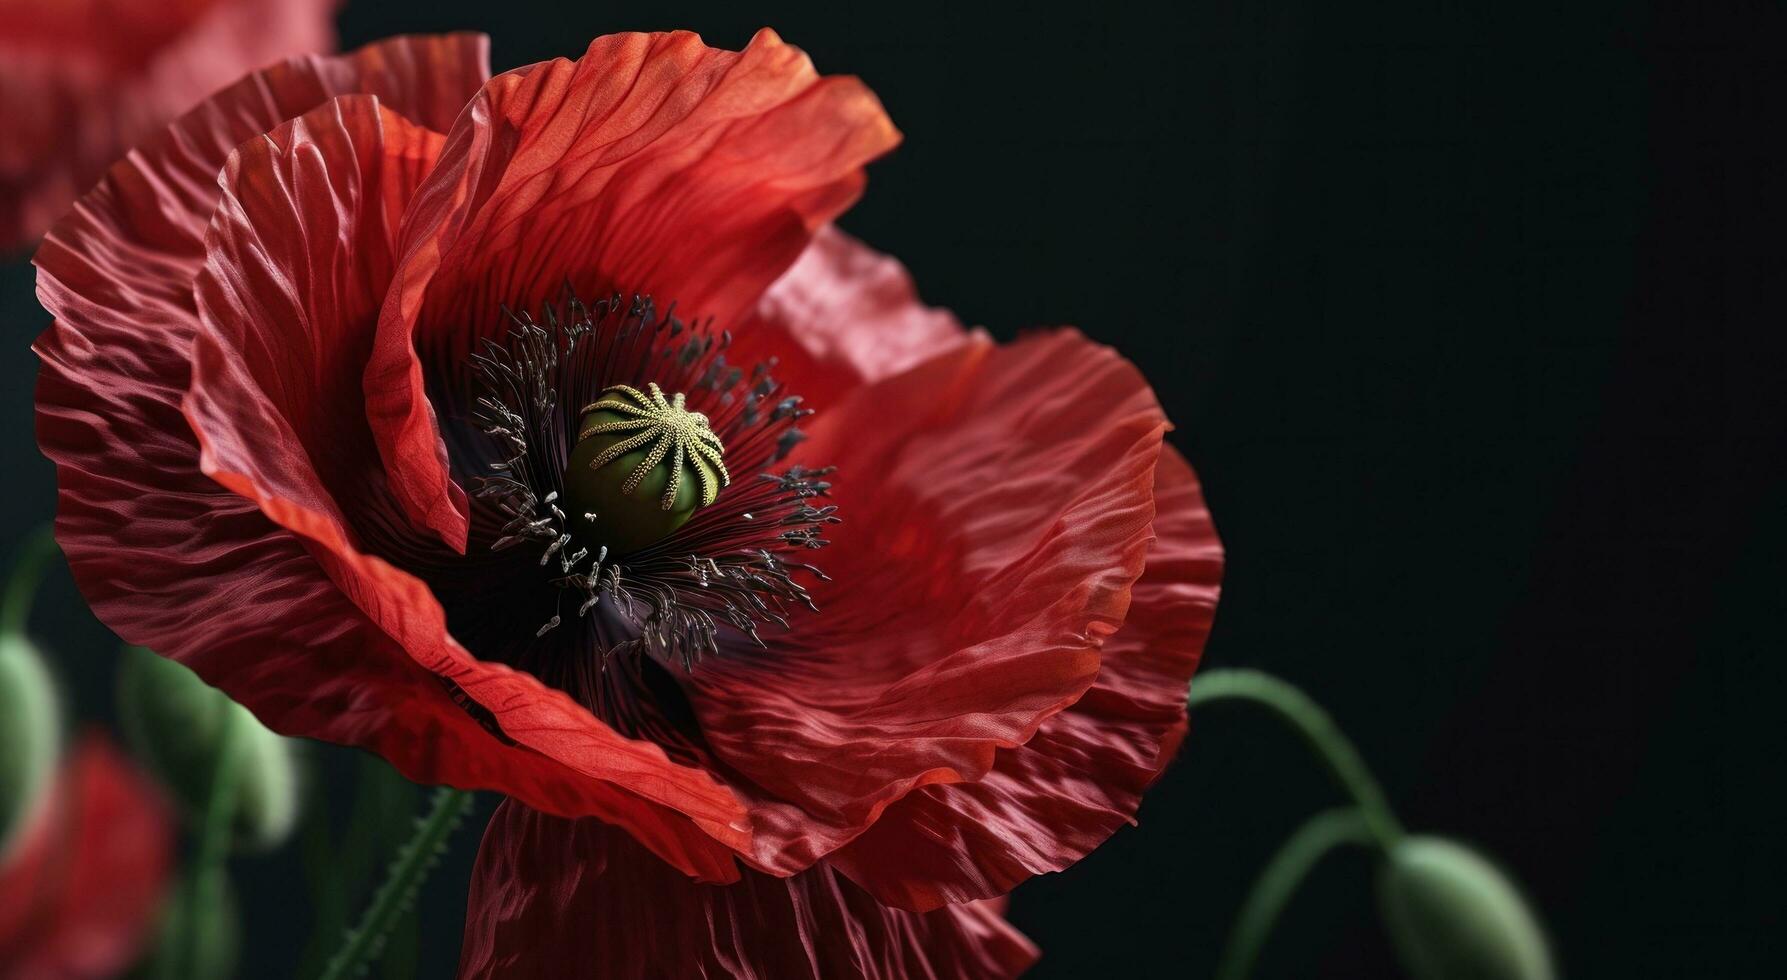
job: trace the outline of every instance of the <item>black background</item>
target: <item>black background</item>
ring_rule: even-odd
[[[862,75],[907,136],[842,225],[910,266],[926,299],[1007,337],[1026,325],[1075,323],[1139,363],[1179,427],[1173,438],[1199,469],[1230,557],[1226,589],[1206,665],[1256,665],[1296,681],[1325,703],[1357,741],[1411,827],[1461,836],[1500,857],[1533,895],[1571,976],[1747,976],[1778,963],[1782,951],[1781,717],[1787,537],[1778,472],[1784,421],[1783,83],[1787,18],[1776,4],[1204,3],[997,10],[979,5],[398,3],[363,0],[341,17],[346,46],[396,32],[472,28],[492,34],[496,69],[580,51],[591,36],[621,29],[688,27],[729,48],[770,24],[828,71]],[[1284,834],[1336,795],[1292,737],[1261,716],[1230,708],[1197,719],[1184,753],[1129,828],[1079,866],[1019,889],[1011,915],[1046,951],[1035,977],[1206,975],[1249,878]],[[1328,863],[1291,908],[1261,966],[1266,976],[1395,976],[1373,913],[1368,863],[1350,855]],[[43,324],[23,261],[4,267],[4,530],[8,544],[52,511],[54,478],[30,438],[31,339]],[[296,849],[234,863],[248,926],[244,976],[289,975],[310,930]],[[83,716],[107,717],[113,643],[57,575],[36,621]],[[476,828],[463,829],[420,910],[421,976],[451,972]],[[354,785],[355,754],[324,748],[311,753],[337,811]]]

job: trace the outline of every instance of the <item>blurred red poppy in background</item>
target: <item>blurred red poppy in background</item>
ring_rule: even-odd
[[[89,736],[76,745],[32,823],[0,860],[0,975],[13,980],[70,980],[116,976],[136,961],[150,937],[170,878],[174,832],[173,814],[155,787],[99,736]]]
[[[504,792],[474,875],[462,970],[464,976],[558,976],[576,962],[605,973],[1002,976],[1021,971],[1035,953],[986,900],[1079,859],[1129,819],[1183,734],[1185,695],[1215,609],[1222,554],[1190,466],[1162,440],[1169,424],[1135,366],[1068,329],[999,345],[919,302],[903,268],[827,224],[863,191],[863,166],[899,140],[876,98],[857,79],[819,76],[804,55],[765,30],[742,52],[713,50],[689,33],[605,36],[584,54],[488,77],[482,37],[402,37],[343,57],[288,60],[222,92],[115,167],[39,251],[39,294],[57,322],[39,341],[38,438],[60,474],[58,537],[88,600],[119,635],[183,661],[281,732],[371,748],[416,781]],[[635,485],[618,492],[585,478],[613,456]],[[641,478],[654,481],[647,507],[617,524]]]
[[[255,68],[289,55],[334,49],[333,15],[341,0],[0,0],[0,151],[0,252],[30,245],[123,153],[219,88]]]

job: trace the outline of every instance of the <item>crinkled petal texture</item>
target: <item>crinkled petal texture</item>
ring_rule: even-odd
[[[794,389],[835,378],[843,398],[820,414],[805,456],[844,462],[834,493],[851,515],[822,558],[839,583],[820,614],[752,661],[718,660],[683,678],[717,766],[751,805],[759,844],[752,863],[790,877],[779,882],[754,869],[729,888],[677,884],[675,895],[651,890],[664,869],[609,859],[615,836],[596,824],[549,820],[510,804],[485,837],[468,917],[463,976],[546,975],[576,963],[603,964],[619,976],[1010,975],[1034,955],[985,902],[1032,875],[1069,866],[1134,817],[1142,792],[1169,760],[1183,731],[1185,695],[1215,612],[1223,555],[1191,467],[1159,438],[1165,425],[1144,382],[1125,361],[1069,331],[1041,334],[1002,349],[962,330],[948,313],[923,307],[898,263],[829,228],[762,300],[739,335],[741,348],[780,351]],[[861,945],[877,941],[876,924],[941,922],[969,930],[973,957],[945,965],[894,961]],[[601,919],[652,905],[702,909],[693,934],[676,933],[643,949],[621,929],[597,939]],[[798,901],[818,886],[871,925],[829,929],[853,944],[807,949],[817,921]],[[971,478],[987,472],[1010,475],[1003,485]],[[852,324],[877,331],[873,338],[848,336]]]
[[[855,78],[819,76],[805,55],[765,29],[741,53],[711,49],[690,33],[612,35],[595,40],[581,60],[554,60],[505,73],[485,87],[449,136],[439,166],[418,194],[405,223],[396,280],[385,305],[366,382],[366,400],[400,500],[412,517],[463,549],[467,524],[465,497],[451,481],[425,388],[429,377],[461,392],[469,389],[467,353],[505,326],[501,306],[531,310],[571,285],[586,298],[615,290],[652,295],[690,315],[731,323],[800,255],[814,232],[860,196],[864,163],[892,148],[900,138],[872,93]]]
[[[501,789],[553,812],[600,815],[627,827],[685,872],[721,878],[734,874],[729,851],[744,839],[738,804],[708,776],[671,766],[656,747],[620,739],[582,709],[523,674],[473,660],[447,635],[438,605],[419,582],[356,550],[342,514],[350,508],[389,531],[396,523],[377,499],[383,476],[357,389],[405,200],[433,163],[446,131],[488,76],[481,36],[396,39],[339,59],[301,59],[253,75],[199,108],[115,170],[50,237],[39,257],[41,297],[58,321],[40,341],[39,439],[60,470],[59,539],[94,609],[122,636],[182,660],[283,732],[369,747],[419,781]]]
[[[921,303],[911,277],[899,261],[869,247],[833,226],[821,229],[793,266],[769,289],[734,334],[733,360],[744,365],[777,359],[776,373],[796,392],[815,405],[828,406],[861,384],[899,373],[969,340],[954,314]]]
[[[958,905],[925,914],[890,909],[824,864],[787,879],[751,872],[729,886],[695,883],[661,863],[621,832],[593,820],[568,821],[541,815],[511,801],[500,806],[488,829],[474,870],[460,972],[461,979],[601,978],[605,980],[711,978],[786,980],[841,978],[968,980],[1017,976],[1037,958],[1033,946],[1006,923],[994,902]]]
[[[1122,629],[1103,644],[1101,667],[1093,687],[1072,706],[1048,719],[1030,742],[999,752],[992,769],[976,782],[926,786],[888,808],[872,828],[830,859],[832,864],[883,901],[907,909],[925,909],[1002,894],[1033,875],[1063,869],[1091,851],[1135,814],[1143,793],[1175,752],[1184,730],[1187,689],[1213,621],[1222,571],[1222,553],[1194,473],[1176,449],[1164,448],[1155,477],[1156,535]]]
[[[628,826],[692,872],[728,877],[730,858],[713,841],[736,844],[744,839],[738,805],[706,772],[675,765],[652,743],[623,738],[564,695],[524,673],[474,658],[447,630],[444,609],[421,581],[360,549],[405,520],[392,505],[361,395],[360,374],[371,346],[378,303],[389,280],[397,215],[440,149],[442,137],[383,108],[369,95],[333,100],[245,145],[231,157],[222,177],[224,192],[208,235],[206,265],[197,278],[199,319],[186,412],[201,445],[201,469],[307,544],[319,578],[335,587],[387,640],[358,655],[379,655],[389,667],[420,675],[401,694],[428,700],[458,731],[411,742],[416,707],[406,703],[373,743],[400,766],[422,766],[422,779],[501,788],[561,813],[592,814]],[[255,676],[249,706],[278,723],[303,717],[331,735],[341,730],[339,717],[315,717],[317,669],[294,663],[281,686]],[[490,730],[454,701],[477,705]]]
[[[22,980],[81,980],[113,977],[134,963],[151,931],[170,876],[175,830],[172,812],[157,790],[100,737],[88,735],[73,750],[36,825],[0,868],[0,976]]]
[[[0,131],[8,134],[0,144],[0,252],[34,242],[118,157],[213,92],[261,65],[292,55],[334,48],[333,15],[341,0],[73,0],[47,4],[37,0],[0,0]]]
[[[1123,621],[1153,536],[1155,471],[1166,423],[1145,381],[1128,362],[1072,332],[1059,330],[1000,347],[977,335],[905,371],[864,383],[819,415],[798,459],[839,465],[833,496],[845,517],[823,559],[832,581],[814,588],[822,613],[771,639],[767,655],[718,659],[681,678],[709,746],[753,805],[759,867],[786,873],[804,867],[864,832],[889,805],[924,785],[977,781],[992,771],[999,751],[1028,743],[1047,719],[1082,699],[1100,674],[1101,646]]]
[[[405,38],[339,59],[303,59],[260,72],[219,95],[116,169],[51,236],[40,258],[40,296],[59,319],[40,342],[39,438],[62,478],[59,534],[90,600],[119,634],[182,660],[284,732],[371,747],[417,780],[499,789],[549,813],[598,816],[626,827],[677,868],[708,879],[734,878],[733,853],[751,851],[744,806],[706,770],[673,764],[657,745],[621,738],[582,707],[528,675],[472,657],[447,631],[442,607],[420,580],[377,557],[441,542],[463,547],[465,495],[452,483],[416,353],[453,364],[433,374],[453,377],[504,297],[518,304],[568,278],[588,290],[628,281],[714,309],[747,307],[862,188],[861,164],[898,138],[873,96],[854,79],[821,79],[801,53],[763,31],[743,53],[715,52],[687,34],[600,38],[580,62],[549,62],[484,81],[482,41],[474,38]]]
[[[421,370],[415,346],[457,365],[477,346],[462,311],[499,308],[495,297],[529,297],[570,276],[652,283],[701,303],[724,303],[728,291],[757,296],[820,224],[856,195],[865,159],[890,145],[894,134],[871,96],[852,80],[820,80],[803,55],[766,32],[742,53],[716,52],[689,35],[626,35],[598,40],[582,61],[545,63],[492,79],[443,141],[362,99],[341,98],[242,147],[228,164],[196,291],[200,318],[187,412],[203,448],[202,469],[306,541],[330,579],[419,665],[486,716],[501,744],[481,755],[502,765],[472,777],[559,814],[588,814],[626,825],[685,869],[708,878],[732,877],[730,851],[749,849],[743,808],[707,770],[674,764],[655,743],[623,738],[565,695],[524,674],[475,658],[448,633],[443,608],[420,580],[367,553],[402,551],[394,526],[462,543],[465,497],[447,477],[445,450],[425,397],[414,415],[384,413],[381,399]],[[428,282],[450,292],[449,298],[419,321],[434,332],[396,337],[406,366],[395,375],[380,374],[383,332],[410,289]],[[691,248],[704,259],[660,272],[630,263]],[[426,423],[418,452],[390,440],[411,419]],[[431,503],[409,493],[438,484],[446,494]],[[567,237],[565,252],[537,252],[538,242]]]
[[[838,585],[822,597],[824,612],[756,673],[749,662],[706,667],[686,682],[710,743],[755,804],[762,866],[787,870],[844,843],[826,859],[886,903],[918,911],[1002,894],[1031,875],[1066,868],[1134,818],[1143,791],[1170,759],[1184,730],[1186,692],[1210,629],[1220,589],[1222,551],[1194,473],[1177,451],[1158,442],[1163,423],[1144,380],[1123,360],[1068,331],[1034,336],[1001,350],[964,331],[948,313],[922,306],[900,264],[829,228],[760,303],[738,342],[746,351],[778,352],[796,390],[837,391],[844,401],[823,409],[804,458],[842,464],[834,493],[848,516],[822,560]]]

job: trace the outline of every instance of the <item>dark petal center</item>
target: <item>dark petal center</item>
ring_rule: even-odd
[[[788,628],[797,610],[817,611],[801,579],[824,575],[798,557],[825,545],[824,528],[839,519],[825,499],[830,471],[787,466],[782,461],[803,438],[797,423],[812,412],[773,379],[773,361],[743,369],[726,362],[730,334],[659,313],[649,298],[613,296],[589,306],[568,295],[538,314],[508,314],[508,333],[469,356],[476,389],[462,395],[439,390],[434,404],[457,408],[440,422],[457,479],[472,493],[471,533],[465,556],[433,557],[416,571],[437,590],[455,635],[479,656],[524,669],[571,694],[625,733],[659,740],[665,720],[656,708],[671,671],[696,669],[704,656],[752,656],[765,627]],[[605,528],[573,463],[591,407],[622,386],[691,416],[697,413],[715,448],[712,472],[691,475],[692,493],[712,501],[692,508],[672,525],[635,529],[611,499],[604,502]],[[640,497],[653,510],[677,498],[654,486]],[[676,461],[674,438],[653,466],[690,464]],[[638,469],[638,461],[615,470],[621,485]]]

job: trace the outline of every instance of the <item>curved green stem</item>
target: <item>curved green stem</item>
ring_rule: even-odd
[[[433,866],[445,842],[474,801],[472,792],[443,787],[437,791],[428,814],[419,821],[414,836],[404,845],[358,926],[349,934],[344,945],[323,971],[322,980],[341,980],[359,975],[377,956],[388,934],[412,902],[421,884]]]
[[[397,811],[403,811],[406,825],[413,822],[414,799],[406,795],[400,802],[392,787],[416,788],[380,758],[369,753],[361,758],[352,804],[341,840],[335,840],[330,828],[328,799],[319,792],[308,797],[309,812],[303,836],[306,871],[311,881],[314,929],[299,975],[316,975],[335,954],[351,925],[350,916],[359,902],[357,894],[386,846],[399,846],[410,827],[396,827]]]
[[[5,588],[4,597],[0,602],[0,633],[22,634],[26,626],[38,586],[46,566],[59,551],[48,526],[40,526],[22,541],[17,551],[12,571]]]
[[[1215,980],[1242,980],[1250,975],[1263,946],[1286,905],[1313,868],[1330,850],[1343,845],[1370,845],[1375,841],[1363,813],[1356,807],[1325,810],[1306,821],[1281,846],[1261,872],[1240,909],[1215,972]]]
[[[1293,728],[1323,761],[1333,777],[1356,803],[1377,847],[1385,850],[1402,838],[1404,831],[1377,782],[1349,739],[1343,734],[1326,711],[1296,687],[1266,673],[1248,669],[1220,669],[1201,674],[1193,683],[1187,706],[1194,707],[1222,700],[1245,700],[1266,707]]]

